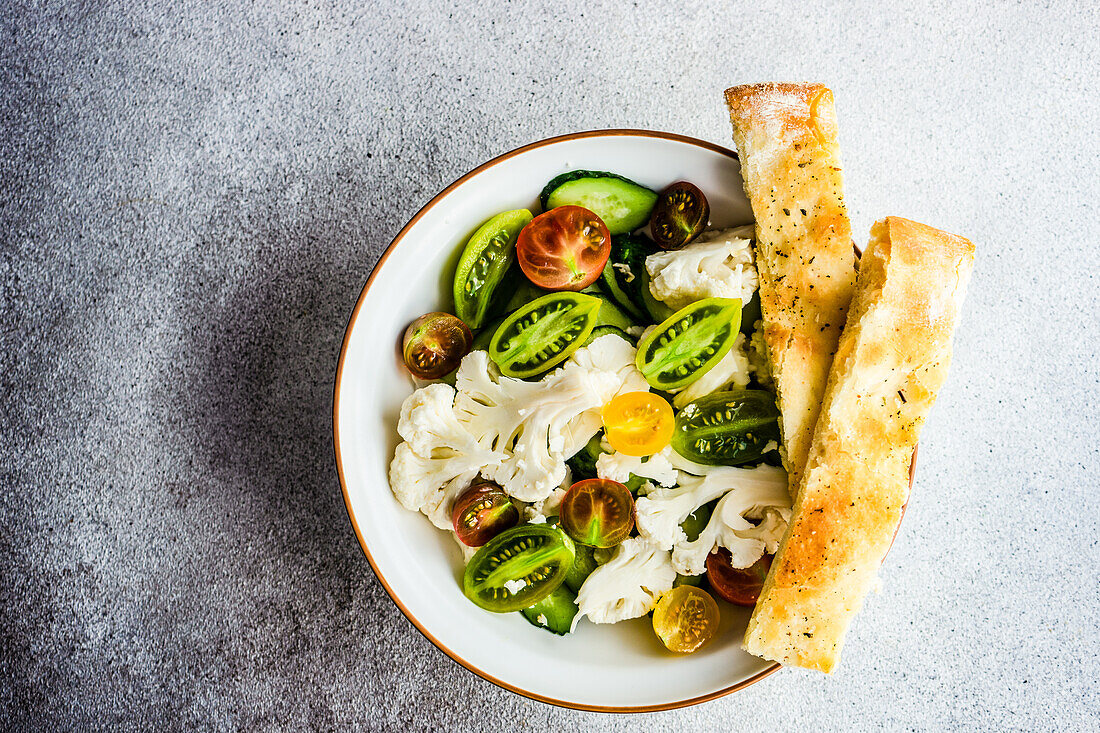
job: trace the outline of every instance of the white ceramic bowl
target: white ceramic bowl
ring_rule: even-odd
[[[611,130],[575,134],[534,143],[499,157],[471,171],[433,198],[400,232],[375,267],[355,307],[347,329],[337,373],[334,402],[334,433],[337,464],[348,512],[360,542],[379,580],[409,620],[434,644],[464,667],[513,692],[561,706],[602,711],[650,711],[695,704],[741,689],[779,668],[742,651],[739,645],[750,611],[722,603],[722,625],[718,638],[698,653],[681,657],[667,652],[654,635],[648,617],[612,625],[581,624],[573,635],[560,638],[530,625],[518,614],[493,615],[471,604],[460,591],[461,554],[453,539],[421,515],[403,509],[389,490],[387,472],[397,442],[396,423],[401,403],[414,388],[396,347],[408,322],[427,311],[451,309],[449,290],[457,250],[478,225],[499,211],[534,206],[542,185],[558,174],[577,168],[613,171],[658,190],[675,181],[687,179],[703,189],[712,206],[712,226],[730,226],[752,222],[751,209],[743,193],[738,160],[732,151],[706,142],[670,134],[628,130]]]

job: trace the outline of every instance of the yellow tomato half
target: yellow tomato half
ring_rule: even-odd
[[[602,407],[602,420],[606,437],[613,449],[620,453],[633,456],[647,456],[658,452],[669,444],[674,430],[675,420],[672,408],[664,398],[650,392],[628,392],[615,397]]]
[[[691,585],[680,585],[664,594],[654,610],[652,620],[654,631],[669,650],[680,653],[690,653],[699,649],[714,637],[718,629],[720,617],[717,603],[707,592]]]

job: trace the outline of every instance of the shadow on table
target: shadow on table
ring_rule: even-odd
[[[369,698],[398,719],[436,706],[453,705],[454,694],[505,694],[459,669],[416,633],[375,580],[355,538],[344,507],[334,464],[331,416],[335,367],[347,319],[371,266],[408,212],[370,209],[369,202],[394,200],[390,192],[357,190],[347,182],[366,178],[351,168],[297,199],[293,183],[267,190],[274,201],[256,203],[232,196],[211,219],[200,256],[209,275],[196,286],[208,302],[195,306],[189,347],[205,361],[192,401],[197,441],[227,520],[225,571],[256,592],[249,609],[227,611],[241,622],[241,640],[226,636],[227,667],[220,673],[249,685],[262,678],[281,689],[270,704],[290,716],[308,702],[307,724],[333,723],[342,718],[354,720]],[[321,694],[328,696],[318,719],[314,704],[295,695],[304,681],[336,677],[342,684]],[[454,678],[446,688],[432,682],[442,673]],[[398,687],[411,693],[383,700],[381,696]]]

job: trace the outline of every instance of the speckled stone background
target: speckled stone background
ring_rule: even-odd
[[[897,3],[485,2],[479,4],[336,2],[175,3],[5,3],[0,10],[0,180],[2,409],[0,413],[0,727],[15,729],[680,729],[699,730],[999,729],[1096,730],[1100,725],[1100,455],[1100,296],[1098,13],[1093,3]],[[377,257],[402,224],[445,184],[486,159],[538,138],[581,129],[626,126],[662,129],[729,143],[721,90],[736,82],[806,78],[827,82],[836,91],[851,211],[859,240],[882,214],[900,214],[968,235],[978,246],[978,261],[950,379],[923,437],[914,498],[875,595],[850,635],[842,668],[834,678],[787,670],[731,697],[683,711],[626,717],[571,712],[513,696],[462,670],[417,633],[377,583],[350,530],[333,464],[330,412],[334,370],[346,318]]]

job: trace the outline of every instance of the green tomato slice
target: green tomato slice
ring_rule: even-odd
[[[763,390],[740,389],[713,393],[687,404],[677,415],[671,444],[676,452],[694,462],[709,465],[739,465],[760,459],[774,441],[776,447],[780,440],[779,413],[773,393]]]
[[[575,549],[572,540],[557,528],[546,525],[522,525],[505,531],[493,538],[472,557],[466,568],[463,579],[463,593],[479,607],[491,612],[504,613],[523,610],[542,601],[561,585],[575,562]]]
[[[480,226],[466,243],[456,271],[453,289],[456,315],[476,331],[483,324],[494,300],[494,295],[505,280],[516,257],[515,245],[520,230],[533,219],[529,210],[521,209],[498,214]]]
[[[668,390],[684,387],[697,380],[716,365],[727,353],[736,339],[740,324],[741,303],[739,299],[708,298],[693,303],[678,311],[659,325],[639,342],[636,365],[651,386],[657,389]]]
[[[605,224],[612,235],[632,232],[645,224],[658,198],[658,193],[629,179],[613,173],[599,171],[575,170],[557,176],[546,185],[540,195],[540,202],[545,211],[564,205],[579,205],[595,213]]]
[[[564,360],[583,344],[594,328],[603,301],[598,297],[567,291],[548,294],[533,301],[507,317],[495,331],[489,344],[489,354],[506,376],[524,378],[541,374]]]

